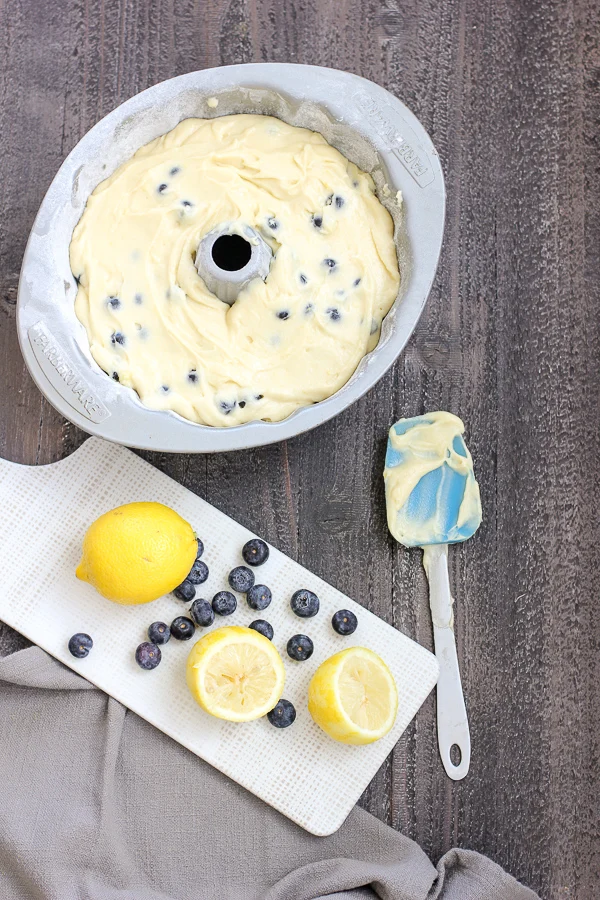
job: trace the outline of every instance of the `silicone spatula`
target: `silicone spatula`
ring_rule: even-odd
[[[412,418],[402,419],[390,428],[384,471],[388,525],[393,536],[406,547],[422,547],[424,567],[428,578],[430,605],[433,623],[435,651],[440,667],[437,689],[437,720],[439,752],[446,772],[454,780],[463,779],[469,770],[471,752],[469,728],[460,675],[453,628],[453,606],[448,573],[448,545],[464,541],[473,535],[482,520],[479,488],[474,475],[471,455],[463,439],[464,425],[458,417],[448,412],[439,411]],[[455,765],[451,757],[451,748],[455,745],[460,749],[460,761]]]

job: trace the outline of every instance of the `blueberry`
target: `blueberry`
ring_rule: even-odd
[[[304,661],[310,658],[314,649],[313,641],[307,636],[302,634],[296,634],[287,642],[287,652],[290,657],[291,658],[297,661]]]
[[[114,371],[113,371],[112,375],[112,379],[116,381],[117,382],[121,381],[120,380],[118,372]]]
[[[231,401],[219,401],[219,408],[223,414],[228,415],[236,406],[236,401],[235,400]]]
[[[214,622],[215,614],[211,605],[208,601],[200,598],[197,598],[192,604],[189,611],[192,619],[199,626],[204,627],[208,627]]]
[[[193,582],[186,578],[173,592],[174,596],[179,600],[183,602],[188,602],[194,599],[195,595],[195,586]]]
[[[242,556],[247,564],[253,566],[259,566],[266,562],[269,556],[269,549],[267,544],[259,538],[249,539],[242,549]]]
[[[141,305],[143,301],[143,299],[142,294],[138,293],[136,293],[134,299],[135,304],[137,305]]]
[[[165,622],[153,622],[148,629],[148,637],[151,642],[158,645],[166,644],[171,637],[169,627]]]
[[[136,661],[141,668],[145,670],[151,670],[157,667],[161,661],[161,650],[154,642],[142,642],[137,648],[135,652],[135,657]]]
[[[108,298],[107,303],[112,309],[117,309],[121,306],[121,302],[119,298],[115,296],[112,296]]]
[[[186,579],[194,585],[202,584],[206,581],[209,575],[209,570],[207,565],[200,559],[196,559],[192,568]]]
[[[158,191],[158,193],[163,193],[167,188],[167,184],[165,183],[160,183],[157,189]]]
[[[264,395],[262,394],[257,394],[255,398],[256,401],[259,401],[263,399]]]
[[[189,372],[187,377],[189,382],[193,383],[197,383],[198,382],[198,378],[197,371],[194,369]]]
[[[339,209],[343,207],[345,202],[344,198],[339,195],[335,195],[335,206]]]
[[[195,626],[192,620],[184,616],[180,616],[175,618],[171,624],[170,629],[172,636],[178,640],[188,640],[195,634]]]
[[[261,634],[269,640],[273,640],[274,632],[273,627],[265,620],[261,619],[257,619],[251,623],[248,627],[256,631]]]
[[[168,393],[170,389],[169,386],[165,385],[163,385],[162,384],[161,389],[164,393]]]
[[[300,589],[293,594],[290,604],[293,612],[298,616],[304,618],[316,616],[319,610],[320,602],[317,595],[307,589]]]
[[[361,278],[359,277],[354,280],[353,285],[355,287],[359,286],[359,285],[361,282]]]
[[[68,645],[68,649],[73,656],[77,658],[86,658],[93,646],[93,641],[89,634],[83,633],[75,633],[70,639]]]
[[[255,584],[247,591],[246,598],[248,604],[252,609],[259,610],[263,610],[270,605],[272,598],[272,594],[270,590],[267,586],[259,584]]]
[[[285,310],[282,310],[276,314],[278,319],[284,320],[288,319],[290,315],[289,311]]]
[[[312,218],[312,223],[315,228],[320,229],[322,225],[322,216],[318,215],[313,215]]]
[[[289,700],[281,699],[271,711],[267,715],[268,721],[274,726],[278,728],[285,728],[293,724],[296,718],[296,711],[294,706]]]
[[[246,404],[246,401],[242,400],[243,401],[239,401],[238,405],[241,409],[245,408]]]
[[[299,277],[301,284],[307,284],[308,280],[307,276],[303,274],[300,274]]]
[[[229,584],[234,591],[241,593],[246,593],[253,587],[255,580],[255,576],[251,570],[244,566],[239,566],[230,571],[228,578]]]
[[[196,559],[198,559],[203,555],[204,549],[204,545],[201,539],[196,537],[197,547]]]
[[[277,230],[279,228],[279,224],[275,217],[274,218],[273,216],[268,219],[267,223],[269,228],[273,230]]]
[[[333,270],[336,266],[336,261],[331,258],[327,258],[323,260],[323,264],[331,270]]]
[[[180,171],[180,167],[178,166],[174,166],[170,171],[170,175],[173,176],[179,173]]]
[[[182,206],[185,208],[189,208],[193,205],[191,201],[187,200],[183,200],[182,202]]]
[[[307,303],[304,310],[305,315],[310,315],[314,310],[314,304],[312,303]]]
[[[354,613],[346,609],[343,609],[336,612],[332,618],[332,625],[334,630],[339,634],[344,636],[349,635],[355,632],[358,624],[357,619]]]
[[[341,319],[341,315],[338,309],[334,307],[330,307],[326,309],[326,313],[332,321],[337,321]]]
[[[213,597],[212,604],[212,608],[216,614],[223,616],[228,616],[235,612],[237,605],[237,601],[234,595],[230,591],[220,591]]]
[[[111,336],[111,342],[114,346],[115,344],[124,345],[125,343],[125,335],[121,332],[113,332]]]

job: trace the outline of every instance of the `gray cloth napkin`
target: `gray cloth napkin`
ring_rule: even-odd
[[[450,850],[435,868],[418,845],[357,807],[337,833],[324,839],[308,834],[38,648],[33,647],[0,660],[0,766],[3,800],[0,806],[0,900],[248,900],[308,900],[314,898],[355,900],[378,897],[393,900],[533,900],[537,897],[488,859],[468,850]]]

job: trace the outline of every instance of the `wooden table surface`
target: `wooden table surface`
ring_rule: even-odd
[[[41,199],[63,158],[91,125],[131,95],[170,76],[205,67],[252,61],[289,61],[337,67],[374,79],[407,103],[429,131],[442,157],[448,188],[447,230],[438,275],[421,323],[397,364],[370,394],[329,424],[287,443],[235,454],[192,457],[145,453],[147,459],[430,648],[432,636],[420,553],[397,547],[386,532],[382,475],[386,430],[396,418],[442,407],[464,417],[481,487],[485,520],[475,539],[451,553],[457,637],[473,742],[472,771],[460,784],[446,778],[437,754],[432,696],[362,798],[365,808],[418,841],[434,860],[455,844],[484,852],[546,898],[597,899],[600,887],[600,596],[600,312],[599,308],[600,174],[597,131],[600,106],[600,5],[590,0],[155,0],[0,0],[0,454],[10,460],[39,465],[65,457],[86,438],[45,403],[25,369],[16,341],[15,310],[19,269],[27,237]],[[24,647],[24,640],[3,626],[0,653]]]

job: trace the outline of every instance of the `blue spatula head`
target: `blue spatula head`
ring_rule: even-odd
[[[458,417],[448,412],[439,411],[412,418],[398,420],[389,433],[384,473],[389,530],[397,540],[408,547],[455,543],[468,539],[479,527],[482,515],[479,488],[474,475],[471,455],[463,439],[464,425]]]

